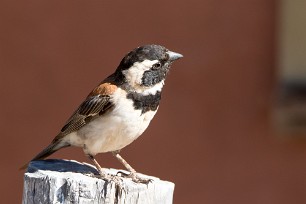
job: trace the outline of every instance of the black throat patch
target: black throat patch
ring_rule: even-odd
[[[142,114],[147,112],[149,111],[153,111],[157,110],[158,106],[159,106],[159,102],[161,98],[161,92],[157,91],[155,95],[150,94],[148,95],[143,95],[139,93],[133,92],[127,94],[127,98],[133,100],[133,104],[135,109],[143,111],[142,112]]]

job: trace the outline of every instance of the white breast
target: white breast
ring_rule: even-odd
[[[72,133],[66,137],[71,145],[83,147],[85,144],[87,150],[90,154],[94,155],[98,153],[114,151],[119,150],[128,145],[141,135],[145,130],[154,116],[157,111],[149,111],[145,113],[141,114],[141,110],[135,110],[133,106],[133,101],[126,98],[126,93],[123,89],[118,88],[111,99],[114,104],[116,104],[113,110],[94,120],[89,123],[82,128],[76,133]]]

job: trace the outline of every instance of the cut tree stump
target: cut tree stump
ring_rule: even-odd
[[[174,187],[174,183],[163,181],[157,178],[140,174],[143,178],[148,178],[152,180],[147,184],[135,183],[129,178],[121,178],[121,188],[112,181],[108,182],[98,177],[98,173],[94,166],[89,164],[66,160],[60,160],[48,159],[50,160],[33,161],[30,163],[27,171],[24,176],[24,181],[23,204],[94,204],[115,203],[119,204],[123,203],[128,204],[172,204]],[[113,169],[104,169],[108,174],[116,175],[118,171],[126,173],[126,171]]]

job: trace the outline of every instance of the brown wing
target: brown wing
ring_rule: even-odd
[[[116,86],[109,83],[103,83],[94,89],[85,100],[68,120],[64,126],[61,130],[61,131],[54,140],[57,140],[73,132],[77,131],[81,128],[88,123],[101,115],[103,115],[108,109],[112,107],[113,104],[110,101],[110,96],[117,88]]]
[[[95,96],[92,96],[87,98],[80,106],[77,110],[70,118],[61,130],[61,132],[63,136],[78,130],[97,116],[106,111],[107,110],[105,109],[110,107],[109,96],[106,96],[99,95]]]
[[[91,92],[83,103],[79,107],[69,119],[61,130],[61,131],[54,139],[49,146],[48,146],[37,155],[32,160],[44,159],[58,150],[62,148],[70,146],[70,144],[61,142],[62,138],[70,133],[77,131],[85,125],[96,118],[105,113],[108,109],[112,107],[112,103],[110,101],[110,97],[116,90],[118,87],[110,83],[102,83]],[[20,168],[22,169],[27,169],[28,163]]]

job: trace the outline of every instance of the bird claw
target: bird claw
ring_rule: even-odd
[[[137,174],[136,172],[131,172],[133,173],[128,174],[121,172],[119,173],[124,174],[125,177],[130,178],[131,178],[133,182],[138,183],[147,184],[152,181],[152,179],[142,178],[138,175]]]
[[[111,182],[115,183],[115,185],[121,189],[123,189],[122,180],[119,176],[115,175],[107,174],[103,174],[105,175],[101,175],[98,177],[109,183],[113,183]]]
[[[135,173],[136,174],[131,173],[133,174],[130,174],[130,178],[131,177],[133,182],[138,183],[147,184],[153,181],[152,179],[146,178],[142,178]]]
[[[118,171],[116,175],[113,175],[104,173],[101,175],[100,173],[100,178],[106,181],[107,182],[113,182],[118,186],[121,188],[123,187],[122,184],[122,178],[130,178],[133,182],[138,183],[147,184],[153,181],[152,179],[147,178],[143,178],[139,176],[136,172],[128,173],[126,173],[122,171]]]

